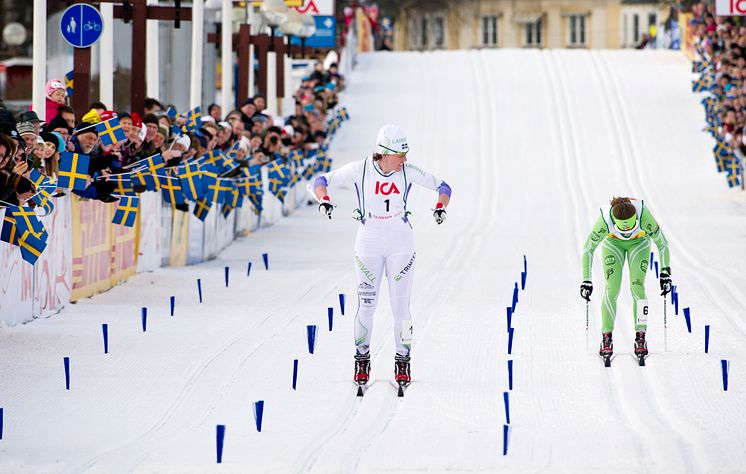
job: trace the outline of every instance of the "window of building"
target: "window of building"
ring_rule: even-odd
[[[423,50],[441,48],[446,47],[446,26],[445,17],[441,15],[425,14],[410,17],[409,24],[409,48],[413,50]]]
[[[437,17],[433,17],[433,42],[432,46],[435,48],[443,48],[445,45],[445,22],[444,18],[440,16],[435,16]]]
[[[568,15],[568,31],[569,35],[568,42],[569,46],[586,46],[586,15]]]
[[[525,46],[536,47],[542,46],[542,21],[540,17],[539,19],[534,22],[530,22],[525,24]]]
[[[481,45],[485,47],[498,46],[498,16],[484,16],[481,20]]]
[[[635,44],[639,43],[640,39],[640,28],[639,15],[637,14],[633,14],[632,17],[632,25],[633,23],[632,30],[632,38],[633,44]]]

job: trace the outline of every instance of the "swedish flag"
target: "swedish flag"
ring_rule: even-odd
[[[0,239],[10,243],[19,245],[21,249],[22,258],[33,265],[46,247],[48,238],[48,234],[31,207],[10,206],[6,208],[2,231],[0,233]]]
[[[120,199],[112,221],[114,224],[121,225],[128,227],[133,227],[135,224],[137,216],[139,203],[139,197],[133,196],[122,196]]]
[[[710,75],[705,74],[698,80],[692,82],[692,92],[703,92],[709,90],[711,86]]]
[[[175,108],[172,106],[171,106],[166,110],[166,114],[173,123],[175,121],[177,116],[177,112]]]
[[[237,142],[233,144],[230,148],[227,153],[227,156],[232,159],[235,159],[240,145],[240,142],[237,141]]]
[[[34,185],[36,187],[42,186],[50,182],[49,178],[41,173],[37,169],[32,169],[29,174],[28,178]]]
[[[204,198],[196,201],[196,205],[193,214],[202,221],[204,221],[208,214],[212,204],[213,203]]]
[[[201,116],[201,108],[202,107],[198,106],[188,111],[185,116],[187,120],[187,123],[193,122],[197,122],[197,121]]]
[[[183,193],[186,199],[193,201],[200,199],[204,196],[203,183],[202,184],[200,166],[193,162],[175,168],[175,172],[179,179]]]
[[[134,189],[131,177],[127,174],[120,174],[116,175],[110,175],[106,180],[112,182],[116,185],[111,194],[122,195],[127,195],[134,194]]]
[[[74,70],[72,70],[65,74],[65,80],[66,94],[69,98],[73,96],[74,88]],[[47,120],[52,120],[48,116]]]
[[[165,179],[159,179],[160,183],[160,186],[164,200],[173,206],[180,205],[185,203],[185,199],[179,180],[168,173],[164,176],[159,173],[159,178],[163,177]]]
[[[58,187],[77,190],[84,190],[87,186],[88,172],[90,157],[86,155],[68,152],[64,152],[60,154]]]
[[[718,167],[718,172],[724,171],[726,162],[730,157],[731,153],[725,141],[719,138],[716,138],[716,145],[713,149],[714,156]]]
[[[95,128],[104,146],[110,146],[127,139],[118,118],[114,117],[109,120],[97,123]]]
[[[145,186],[147,191],[154,191],[158,190],[158,183],[155,177],[150,173],[146,172],[144,168],[139,170],[135,171],[131,174],[131,182],[133,186]]]
[[[329,155],[329,154],[325,152],[320,152],[317,156],[317,160],[315,170],[316,173],[328,173],[331,169],[333,159]]]
[[[163,158],[160,154],[156,154],[142,160],[143,163],[151,173],[156,173],[156,171],[165,167],[165,163]]]
[[[349,114],[346,107],[341,107],[343,108],[340,108],[338,113],[337,116],[341,119],[341,123],[342,122],[349,120]]]
[[[54,206],[51,200],[51,192],[54,188],[54,186],[41,186],[37,188],[37,193],[29,199],[36,203],[38,208],[39,206],[45,210],[44,216],[50,215],[54,211]]]
[[[292,152],[291,152],[288,158],[288,161],[292,163],[296,168],[298,168],[303,165],[302,164],[303,158],[304,158],[303,153],[301,150],[296,150]]]

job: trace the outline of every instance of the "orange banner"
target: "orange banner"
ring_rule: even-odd
[[[681,48],[685,55],[691,60],[695,60],[696,55],[694,45],[694,28],[689,24],[693,17],[692,13],[679,13],[679,23],[682,34]]]
[[[97,201],[82,200],[74,195],[72,199],[72,254],[73,284],[70,300],[75,301],[105,291],[135,273],[136,267],[136,241],[137,229],[116,225],[111,223],[117,204]]]

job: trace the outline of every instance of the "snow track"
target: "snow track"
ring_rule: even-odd
[[[336,167],[371,152],[376,131],[383,123],[396,123],[408,132],[412,161],[446,180],[455,190],[445,225],[436,226],[431,217],[435,194],[415,187],[409,204],[418,250],[412,309],[415,340],[411,359],[414,382],[401,400],[392,384],[394,344],[387,290],[383,284],[373,335],[371,386],[361,400],[351,382],[356,293],[352,263],[354,191],[330,189],[338,208],[331,221],[319,217],[314,205],[231,246],[215,261],[194,267],[161,269],[65,309],[61,314],[23,326],[0,329],[0,402],[5,414],[4,439],[0,440],[0,472],[312,472],[316,473],[444,471],[573,472],[738,472],[746,463],[746,401],[743,338],[746,333],[746,238],[743,194],[729,191],[715,172],[698,99],[689,92],[689,64],[678,53],[492,50],[362,55],[344,99],[352,117],[332,144]],[[682,306],[692,307],[693,334],[688,334],[681,316],[668,313],[668,352],[664,352],[661,302],[652,271],[646,283],[651,309],[648,338],[651,353],[647,367],[638,367],[632,355],[633,329],[628,281],[623,283],[614,338],[616,357],[611,368],[604,368],[597,354],[603,277],[596,257],[590,328],[590,352],[585,349],[584,303],[579,297],[581,247],[600,208],[615,194],[645,198],[670,240],[674,283],[680,289]],[[503,391],[507,391],[505,310],[527,254],[529,275],[513,318],[514,389],[510,394],[512,431],[509,455],[502,457]],[[223,465],[215,465],[215,424],[227,425]],[[256,400],[265,400],[264,431],[256,432],[250,408]],[[721,391],[719,359],[731,359],[731,388]],[[305,325],[318,324],[317,353],[307,354]],[[72,391],[64,391],[61,357],[72,357]],[[111,354],[101,355],[100,325],[109,323]],[[712,325],[711,354],[702,353],[702,325]],[[149,307],[148,333],[139,329],[139,306]],[[293,359],[299,359],[298,391],[290,389]],[[206,302],[196,303],[195,278],[202,278]],[[335,307],[334,332],[327,331],[326,307]],[[339,315],[337,293],[347,294],[347,315]],[[231,288],[223,287],[222,268],[232,267]],[[270,252],[270,272],[259,267],[261,252]],[[176,295],[176,315],[167,317],[169,295]],[[255,263],[250,277],[241,276],[249,259]]]

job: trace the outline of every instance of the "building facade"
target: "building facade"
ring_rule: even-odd
[[[670,13],[662,2],[651,0],[410,0],[397,3],[395,46],[397,50],[467,49],[476,48],[582,48],[605,49],[632,48],[640,44],[646,36],[658,32]]]

